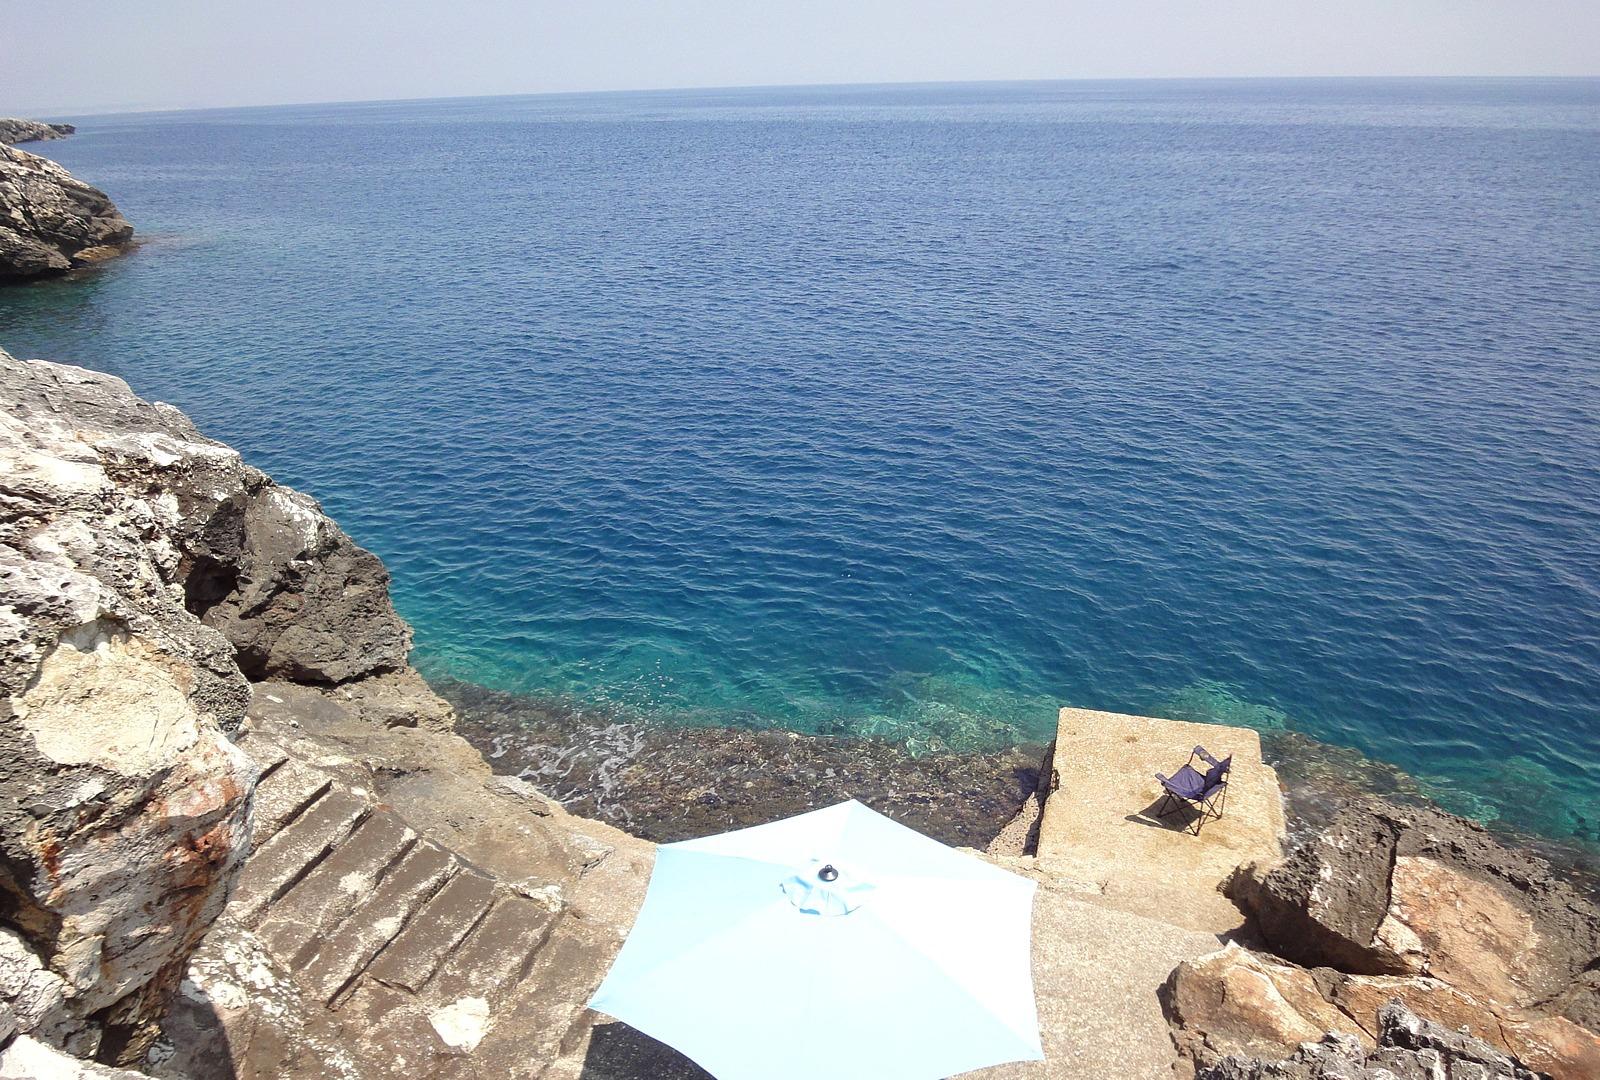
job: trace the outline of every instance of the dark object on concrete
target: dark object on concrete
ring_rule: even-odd
[[[1193,824],[1194,835],[1199,836],[1203,824],[1208,820],[1221,818],[1225,809],[1228,777],[1232,764],[1232,755],[1219,761],[1198,744],[1191,753],[1190,759],[1170,778],[1158,772],[1156,778],[1166,792],[1155,815],[1165,817],[1185,802],[1192,804],[1198,812]],[[1208,770],[1203,774],[1193,767],[1196,757],[1208,765]]]

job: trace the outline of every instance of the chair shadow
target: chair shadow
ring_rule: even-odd
[[[639,1080],[646,1077],[652,1080],[715,1080],[710,1074],[681,1053],[621,1022],[611,1022],[597,1025],[592,1029],[589,1045],[580,1075],[580,1080]]]
[[[1143,810],[1125,817],[1127,821],[1172,832],[1186,832],[1193,836],[1195,822],[1200,815],[1198,810],[1190,803],[1179,800],[1175,806],[1169,804],[1167,816],[1159,816],[1157,812],[1165,797],[1155,800]]]

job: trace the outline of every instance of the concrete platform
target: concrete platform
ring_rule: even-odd
[[[1060,782],[1045,799],[1036,854],[1042,869],[1092,887],[1112,906],[1173,924],[1223,934],[1237,927],[1243,919],[1217,888],[1242,863],[1279,857],[1286,836],[1283,806],[1276,772],[1262,762],[1259,735],[1251,729],[1066,708],[1059,714],[1054,766]],[[1154,816],[1163,793],[1154,773],[1173,774],[1198,744],[1220,758],[1232,753],[1234,758],[1224,817],[1206,822],[1199,837],[1184,829],[1195,817],[1187,808],[1164,819]]]

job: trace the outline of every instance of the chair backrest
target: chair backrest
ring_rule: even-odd
[[[1209,789],[1220,783],[1224,782],[1231,768],[1232,757],[1231,754],[1211,767],[1204,775],[1205,788]]]

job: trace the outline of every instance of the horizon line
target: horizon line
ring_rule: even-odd
[[[935,86],[986,86],[1067,83],[1392,81],[1547,81],[1600,81],[1600,74],[1397,74],[1092,76],[939,80],[932,79],[867,82],[837,82],[700,85],[455,94],[433,96],[289,101],[226,105],[142,106],[93,107],[94,111],[37,109],[18,110],[36,116],[88,119],[105,116],[157,115],[177,113],[226,112],[301,107],[381,105],[518,98],[550,98],[616,95],[778,90],[903,88]]]

